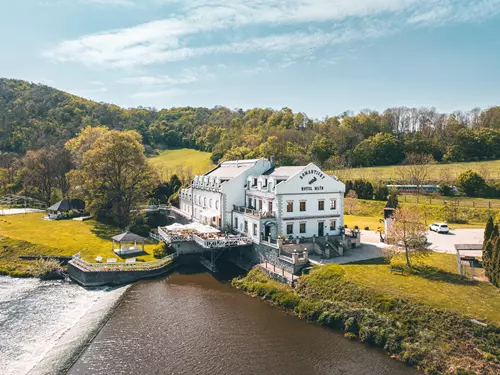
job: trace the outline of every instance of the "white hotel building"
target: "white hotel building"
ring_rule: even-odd
[[[324,174],[314,163],[306,166],[274,167],[273,162],[266,159],[250,160],[224,162],[204,175],[195,177],[191,186],[180,193],[180,210],[184,216],[196,221],[212,225],[223,230],[230,229],[250,237],[254,243],[259,243],[263,240],[272,242],[282,235],[295,238],[332,235],[340,235],[344,222],[344,199],[345,185],[335,177]]]

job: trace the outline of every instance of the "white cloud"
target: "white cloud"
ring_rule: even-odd
[[[124,6],[130,7],[135,5],[135,2],[132,0],[80,0],[81,2],[91,4],[105,5]]]
[[[93,67],[132,67],[163,62],[186,60],[199,56],[213,54],[246,53],[260,51],[281,52],[293,49],[314,49],[324,46],[383,36],[404,25],[465,21],[487,17],[499,12],[500,0],[478,0],[461,3],[450,0],[256,0],[155,0],[178,8],[178,12],[165,19],[149,22],[132,27],[84,36],[77,39],[64,41],[51,50],[45,52],[46,56],[61,62],[78,62]],[[275,25],[295,25],[306,31],[280,33],[276,32]],[[216,34],[219,38],[219,44],[208,44],[204,37]],[[256,28],[269,34],[264,37],[255,37],[251,30]],[[171,76],[155,78],[168,85]],[[130,0],[88,0],[86,1],[117,2]],[[309,30],[314,25],[317,30]],[[149,79],[141,78],[144,83]]]
[[[169,98],[176,97],[184,95],[188,93],[188,91],[182,89],[174,88],[173,89],[161,90],[150,91],[146,91],[138,92],[132,95],[133,98],[158,98],[160,97],[165,98]]]
[[[176,76],[165,75],[151,76],[137,76],[124,78],[118,81],[118,83],[146,86],[172,85],[183,85],[197,82],[206,79],[214,79],[215,75],[209,72],[207,66],[203,66],[196,68],[187,68],[182,71],[182,73]]]

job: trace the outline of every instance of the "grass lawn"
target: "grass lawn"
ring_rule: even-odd
[[[31,255],[51,255],[70,256],[79,252],[86,261],[94,262],[96,256],[101,256],[105,259],[110,257],[114,257],[121,261],[122,259],[113,253],[111,237],[122,232],[114,227],[98,223],[92,220],[86,221],[61,220],[57,221],[50,221],[42,220],[43,213],[26,214],[5,216],[0,217],[0,237],[7,237],[11,239],[26,241],[35,245],[41,245],[40,249],[30,248]],[[148,244],[144,247],[147,254],[136,258],[146,261],[154,260],[153,251],[155,244]],[[43,254],[34,253],[36,251]]]
[[[211,153],[190,149],[179,149],[177,150],[166,150],[160,153],[160,155],[149,158],[149,162],[155,167],[160,170],[160,172],[165,174],[176,173],[177,167],[192,168],[192,173],[195,175],[203,174],[211,169],[215,166],[210,159]]]
[[[440,164],[433,165],[428,179],[439,181],[445,176],[455,179],[463,172],[468,170],[472,170],[482,174],[484,178],[499,180],[500,178],[500,160],[496,160],[492,161],[460,163]],[[399,166],[388,166],[384,167],[353,168],[349,169],[333,171],[331,173],[336,174],[339,178],[348,180],[362,178],[376,180],[397,180],[399,176],[398,171]]]
[[[346,279],[385,295],[395,298],[410,299],[434,307],[449,310],[476,319],[493,323],[500,326],[500,290],[485,282],[464,281],[459,279],[455,255],[437,253],[433,253],[415,263],[420,273],[404,275],[391,274],[389,265],[344,265],[343,267],[346,271]]]
[[[344,224],[348,226],[348,228],[352,228],[357,225],[362,231],[366,227],[370,227],[370,230],[377,231],[379,227],[384,228],[384,223],[379,223],[379,219],[382,218],[382,214],[380,217],[362,216],[350,215],[344,215]]]

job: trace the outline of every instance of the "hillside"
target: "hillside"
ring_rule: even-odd
[[[164,180],[168,176],[175,173],[180,177],[179,174],[186,173],[189,175],[198,175],[206,173],[209,170],[215,166],[211,161],[210,157],[210,153],[191,149],[180,149],[176,150],[167,150],[163,151],[157,156],[149,157],[149,163],[159,170]]]
[[[429,172],[428,180],[437,183],[444,180],[455,180],[463,171],[472,170],[482,175],[485,179],[492,180],[500,180],[500,160],[492,160],[494,161],[471,162],[440,164],[436,164],[430,167]],[[400,169],[406,167],[402,166],[386,166],[384,167],[350,168],[342,170],[336,170],[331,172],[346,180],[362,179],[390,181],[397,182],[401,177]]]
[[[155,150],[190,148],[212,153],[210,158],[216,162],[222,159],[244,159],[274,156],[279,164],[297,165],[315,162],[325,169],[336,169],[347,166],[358,167],[386,166],[400,164],[412,154],[424,154],[438,161],[462,162],[500,159],[500,107],[447,114],[437,112],[432,108],[389,108],[381,113],[367,110],[357,114],[346,112],[341,115],[314,121],[302,113],[295,113],[290,109],[255,108],[250,110],[230,109],[224,107],[204,108],[185,107],[157,110],[153,108],[137,108],[125,109],[112,104],[94,102],[45,86],[18,80],[0,79],[0,152],[12,152],[20,154],[49,145],[61,145],[88,125],[104,125],[112,129],[137,130],[142,136],[146,151],[151,153]]]

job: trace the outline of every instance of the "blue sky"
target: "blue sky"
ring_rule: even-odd
[[[275,108],[289,107],[317,118],[335,115],[347,110],[358,111],[366,108],[380,110],[394,106],[433,106],[444,112],[500,105],[500,0],[162,0],[0,0],[0,76],[40,82],[85,97],[129,107],[142,105],[163,108],[186,105],[210,107],[220,105],[236,108],[270,107]]]

